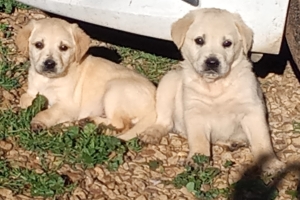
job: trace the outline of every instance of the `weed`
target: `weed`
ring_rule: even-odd
[[[5,39],[6,38],[10,38],[12,34],[11,29],[8,24],[4,23],[0,23],[0,32],[2,32]]]
[[[235,163],[233,161],[227,160],[226,161],[223,166],[226,168],[232,167],[231,166]]]
[[[185,171],[180,174],[176,176],[172,182],[173,183],[175,187],[180,188],[184,186],[198,198],[203,199],[213,199],[220,195],[227,196],[229,192],[229,188],[222,189],[214,188],[212,186],[213,179],[221,172],[218,168],[214,168],[208,165],[209,163],[209,158],[205,156],[201,155],[194,155],[193,160],[196,166],[192,167],[193,166],[187,166]]]
[[[12,62],[8,60],[7,55],[9,54],[9,50],[8,47],[2,45],[0,41],[0,87],[4,88],[5,90],[9,90],[15,88],[20,87],[19,79],[21,76],[22,72],[24,72],[28,67],[29,66],[28,63],[20,64],[21,65],[16,65]]]
[[[0,160],[0,187],[8,188],[15,193],[19,193],[25,190],[29,189],[32,196],[42,196],[47,197],[56,196],[64,193],[70,191],[76,185],[72,184],[66,184],[62,176],[55,172],[47,172],[39,174],[35,171],[23,168],[17,167],[13,167],[7,162],[3,160]]]
[[[148,165],[150,169],[151,170],[155,171],[157,168],[162,167],[163,163],[163,161],[159,160],[152,160],[150,161],[149,161]]]
[[[294,133],[295,133],[299,134],[300,132],[300,123],[295,121],[293,121],[293,127]]]
[[[121,163],[122,165],[124,155],[130,148],[141,149],[137,142],[132,141],[127,143],[123,142],[117,138],[112,136],[103,135],[104,130],[102,125],[98,127],[93,123],[88,123],[82,127],[77,126],[63,127],[62,125],[58,125],[52,128],[38,132],[33,134],[30,130],[30,119],[45,107],[46,101],[45,97],[39,95],[34,101],[32,106],[16,113],[10,110],[2,111],[0,118],[0,137],[3,139],[9,136],[13,136],[16,137],[20,146],[28,150],[40,152],[51,152],[57,156],[63,158],[64,162],[70,164],[74,164],[78,163],[83,165],[85,167],[92,167],[96,164],[106,164],[110,170],[116,170]]]
[[[134,138],[132,139],[126,142],[128,143],[126,144],[130,150],[137,152],[141,151],[142,148],[140,140],[138,138]]]
[[[290,195],[292,200],[297,199],[298,198],[299,200],[298,196],[299,198],[299,192],[296,190],[290,190],[286,191],[286,194]]]

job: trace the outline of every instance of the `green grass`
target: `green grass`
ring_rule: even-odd
[[[0,42],[0,87],[4,88],[5,90],[9,90],[20,87],[20,83],[19,80],[22,74],[24,75],[28,68],[29,64],[29,62],[24,63],[17,65],[8,59],[8,55],[10,54],[10,51],[8,47],[3,45],[1,41]],[[0,31],[4,33],[5,37],[11,37],[11,33],[9,29],[7,24],[0,23]]]
[[[9,90],[20,87],[20,84],[19,79],[22,74],[25,75],[29,65],[29,62],[24,63],[17,65],[8,58],[8,57],[11,53],[9,48],[8,47],[8,46],[3,45],[2,41],[0,41],[0,89],[2,88],[1,87],[6,90]],[[29,8],[29,7],[25,5],[14,0],[0,0],[0,12],[5,12],[9,14],[13,12],[15,8],[19,8],[23,9],[25,8]],[[0,31],[3,37],[7,39],[11,38],[12,34],[12,27],[10,27],[8,23],[1,22],[0,25]]]
[[[25,169],[27,168],[14,167],[6,161],[0,158],[0,187],[7,188],[11,190],[15,193],[20,193],[26,191],[24,190],[29,190],[32,196],[39,196],[48,197],[57,196],[69,192],[74,188],[75,184],[69,184],[65,181],[63,177],[57,173],[52,171],[42,172],[44,173],[38,173],[33,170]]]
[[[71,164],[69,165],[80,164],[84,168],[93,167],[97,164],[105,164],[109,170],[117,170],[119,165],[123,163],[125,154],[130,150],[137,151],[142,148],[136,138],[126,143],[112,136],[103,135],[104,129],[102,125],[98,127],[94,124],[90,123],[80,126],[76,126],[64,127],[59,125],[47,130],[36,133],[31,132],[30,128],[30,119],[40,111],[45,108],[46,100],[43,96],[38,96],[34,101],[32,106],[26,109],[15,112],[11,110],[1,111],[0,118],[0,139],[5,140],[10,137],[14,137],[17,143],[24,149],[36,152],[40,154],[46,155],[50,153],[56,156],[56,169],[59,169],[62,164]],[[44,174],[37,174],[26,169],[14,171],[9,170],[6,164],[2,162],[3,167],[2,174],[0,174],[0,187],[7,187],[17,192],[21,192],[24,188],[26,184],[30,184],[31,192],[33,196],[37,195],[44,196],[54,196],[70,190],[73,187],[68,187],[64,188],[61,176],[53,172],[48,172]],[[5,181],[12,177],[16,177],[9,182]],[[20,173],[18,175],[10,173]],[[6,171],[10,171],[7,175]],[[14,189],[15,182],[17,184]]]
[[[221,196],[231,199],[258,200],[274,200],[278,195],[278,191],[276,187],[272,185],[272,181],[267,185],[259,173],[254,177],[244,177],[240,180],[226,188],[220,189],[213,187],[212,183],[214,179],[218,177],[221,173],[220,169],[210,166],[208,157],[201,155],[194,155],[193,159],[195,164],[194,166],[187,166],[185,171],[175,177],[172,182],[176,188],[186,187],[188,191],[194,194],[196,198],[203,200],[211,200]],[[230,168],[234,163],[231,161],[226,161],[223,166],[226,168]],[[286,194],[288,194],[293,198],[298,194],[294,191],[290,191]],[[200,188],[205,188],[202,186],[206,186],[206,190]]]
[[[8,24],[4,23],[0,23],[0,30],[3,34],[4,38],[10,38],[12,34],[11,29]]]
[[[163,57],[154,55],[149,53],[144,53],[146,52],[131,49],[124,47],[116,47],[118,52],[121,56],[123,59],[122,63],[125,67],[126,66],[130,65],[132,67],[140,73],[147,77],[148,79],[157,84],[162,76],[168,71],[171,69],[172,65],[176,64],[179,62],[178,61]]]
[[[294,200],[299,199],[299,192],[295,190],[290,190],[286,191],[286,195],[287,194],[291,196],[291,200]]]
[[[20,146],[28,150],[44,153],[50,152],[62,159],[64,163],[73,164],[81,164],[85,167],[92,167],[97,164],[106,164],[110,170],[116,170],[119,165],[123,163],[123,157],[128,150],[138,150],[141,148],[135,139],[125,143],[113,136],[104,135],[103,132],[107,130],[102,126],[97,126],[92,123],[88,123],[82,126],[75,126],[63,127],[62,125],[58,125],[49,129],[34,133],[30,130],[30,119],[45,107],[46,99],[42,96],[38,96],[34,101],[32,106],[16,113],[10,110],[2,111],[0,117],[0,138],[5,139],[12,136],[16,138]],[[111,155],[115,155],[112,158]]]
[[[18,2],[14,0],[0,0],[0,12],[4,12],[8,14],[10,14],[17,8],[22,9],[26,9],[30,8],[30,7],[22,3]]]

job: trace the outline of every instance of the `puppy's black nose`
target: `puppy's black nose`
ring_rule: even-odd
[[[206,67],[207,65],[207,70],[212,70],[216,71],[218,67],[220,64],[219,60],[217,58],[213,57],[210,57],[205,60]]]
[[[55,61],[51,59],[48,59],[44,61],[44,69],[48,71],[54,71],[56,64],[56,62]]]

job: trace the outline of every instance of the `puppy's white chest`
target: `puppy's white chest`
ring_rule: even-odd
[[[65,84],[65,80],[63,82],[58,79],[50,79],[41,75],[34,73],[29,73],[28,82],[28,89],[27,93],[31,95],[32,96],[34,96],[38,94],[44,95],[48,100],[49,106],[50,106],[59,101],[65,101],[71,97],[69,86],[69,84]]]
[[[208,122],[209,125],[211,130],[211,134],[213,141],[214,142],[218,140],[222,140],[225,141],[229,139],[231,135],[236,134],[243,134],[243,132],[241,126],[241,121],[244,115],[245,114],[241,113],[230,112],[228,113],[214,113],[210,116],[210,120]]]
[[[191,87],[193,88],[186,87],[183,91],[183,112],[187,110],[193,110],[194,116],[195,118],[199,118],[199,124],[204,120],[205,121],[205,125],[210,131],[212,138],[212,142],[219,140],[228,140],[233,134],[237,134],[242,133],[241,122],[243,118],[247,112],[247,103],[233,90],[227,90],[223,91],[219,88],[215,88],[211,93],[203,91],[203,88]]]

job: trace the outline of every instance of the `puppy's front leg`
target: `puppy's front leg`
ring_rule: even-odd
[[[76,113],[71,109],[67,109],[67,107],[65,105],[55,104],[54,105],[50,107],[50,108],[40,112],[32,119],[31,124],[31,128],[34,132],[35,131],[50,127],[52,126],[63,122],[72,121],[76,119]]]
[[[193,155],[196,154],[202,154],[207,156],[211,156],[210,141],[210,130],[209,125],[205,119],[199,115],[198,111],[196,110],[191,109],[189,110],[184,112],[184,117],[186,132],[188,140],[189,148],[189,154],[187,160],[189,162],[190,162]]]
[[[265,116],[263,110],[258,107],[248,114],[243,118],[241,123],[243,129],[246,134],[249,141],[254,158],[255,162],[257,162],[263,166],[263,170],[272,173],[276,172],[284,167],[284,163],[278,160],[274,152],[272,147],[270,135]]]
[[[25,93],[21,95],[19,104],[22,109],[24,109],[30,106],[32,103],[35,97],[35,96],[30,95],[27,93]]]

